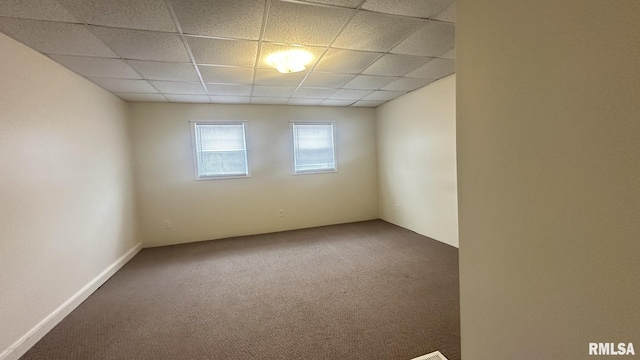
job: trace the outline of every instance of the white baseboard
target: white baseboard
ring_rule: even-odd
[[[142,247],[142,243],[138,243],[87,284],[18,340],[0,354],[0,360],[17,360],[52,329],[63,319],[85,300],[140,251]]]

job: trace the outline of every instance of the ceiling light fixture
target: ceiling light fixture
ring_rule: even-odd
[[[312,59],[312,55],[308,51],[296,49],[297,50],[290,50],[271,54],[266,58],[266,62],[277,69],[281,73],[290,73],[302,71],[306,69],[305,65],[309,63]]]

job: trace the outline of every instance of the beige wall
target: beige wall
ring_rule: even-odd
[[[0,357],[15,358],[24,346],[10,354],[7,350],[91,282],[137,243],[130,155],[130,139],[127,124],[127,108],[124,102],[41,55],[0,33],[0,160]],[[27,345],[41,333],[37,332],[22,345]]]
[[[455,74],[385,104],[376,109],[379,189],[379,214],[382,219],[454,246],[458,246],[457,193],[456,187]]]
[[[460,249],[462,358],[467,359],[588,359],[588,342],[634,342],[637,357],[640,353],[640,28],[638,24],[639,0],[550,0],[528,1],[498,0],[458,0],[457,5],[457,90],[458,178],[460,221]]]
[[[372,109],[281,106],[132,103],[130,107],[133,124],[141,224],[145,238],[145,246],[155,246],[347,222],[377,218],[377,192],[375,127]],[[189,120],[223,120],[246,120],[247,144],[251,178],[194,181],[194,168]],[[293,175],[290,120],[337,121],[337,151],[338,173]],[[164,221],[170,221],[172,229],[164,229]],[[284,209],[284,217],[279,216],[279,209]]]

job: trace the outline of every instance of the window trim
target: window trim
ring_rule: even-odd
[[[337,121],[315,121],[295,120],[290,121],[291,141],[292,149],[291,153],[292,157],[292,173],[294,176],[301,175],[323,174],[338,173],[338,148],[336,139],[337,131]],[[296,172],[296,152],[295,135],[294,126],[297,125],[332,125],[332,137],[333,149],[334,165],[334,169],[330,170],[316,170],[300,172]]]
[[[248,141],[247,136],[247,120],[190,120],[189,122],[191,135],[192,151],[194,175],[194,179],[197,181],[220,180],[246,178],[251,178],[251,171],[249,150],[247,145]],[[196,125],[243,125],[245,155],[247,172],[245,175],[219,175],[200,177],[198,171],[198,160],[197,158],[198,154],[196,140]]]

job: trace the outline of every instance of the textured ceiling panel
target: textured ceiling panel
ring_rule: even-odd
[[[0,31],[30,47],[47,54],[77,55],[82,56],[111,57],[117,57],[117,55],[112,51],[83,25],[48,22],[44,21],[3,18],[0,21]]]
[[[429,58],[404,55],[388,54],[382,57],[369,67],[363,72],[365,74],[395,76],[402,76],[430,60]]]
[[[295,98],[319,99],[324,99],[330,96],[335,93],[336,89],[326,88],[311,88],[301,87],[296,90],[293,96]]]
[[[315,46],[327,46],[353,14],[353,10],[335,8],[278,1],[273,1],[269,13],[264,36],[264,40],[270,41]]]
[[[455,59],[456,57],[456,51],[455,46],[454,48],[448,51],[440,56],[441,58],[450,59]]]
[[[133,93],[115,93],[115,95],[126,101],[141,102],[165,102],[168,100],[161,94],[155,94]]]
[[[136,30],[130,30],[99,27],[92,27],[93,32],[121,57],[128,59],[160,61],[183,62],[189,62],[190,58],[182,41],[179,35]]]
[[[428,18],[440,13],[448,7],[454,0],[367,0],[362,7],[364,9],[379,12],[413,17]]]
[[[264,0],[236,0],[232,1],[224,0],[172,0],[174,10],[184,32],[188,34],[205,35],[241,39],[258,40],[260,33],[265,4]]]
[[[338,6],[351,8],[355,8],[363,1],[361,0],[304,0],[306,1],[304,2],[321,4]]]
[[[216,66],[200,65],[198,67],[203,78],[206,83],[228,83],[251,84],[253,80],[253,75],[254,71],[253,68],[234,67]]]
[[[433,56],[438,57],[455,47],[455,24],[430,21],[391,50],[392,53],[425,56]]]
[[[110,58],[85,57],[62,55],[49,55],[53,60],[61,64],[80,75],[87,77],[120,78],[121,79],[142,79],[142,77],[130,66],[123,60]]]
[[[257,69],[255,75],[254,83],[258,85],[278,86],[289,87],[297,87],[306,76],[307,72],[290,73],[286,74],[282,74],[275,70]]]
[[[344,88],[351,89],[359,89],[376,90],[397,79],[397,77],[376,76],[368,75],[358,75],[352,80],[344,86]]]
[[[269,97],[290,97],[296,89],[295,87],[289,87],[267,86],[263,86],[257,85],[253,87],[252,96]]]
[[[312,72],[305,80],[302,85],[306,87],[314,87],[337,88],[341,88],[352,79],[353,79],[355,75],[351,74],[322,73],[318,72]]]
[[[342,73],[351,73],[356,74],[361,72],[365,69],[379,57],[381,53],[364,52],[358,51],[334,49],[329,49],[320,61],[315,69],[318,71]]]
[[[56,0],[78,19],[92,25],[98,25],[122,28],[175,32],[176,29],[170,14],[163,0],[107,0]]]
[[[361,100],[359,101],[358,101],[351,106],[356,107],[376,107],[384,103],[386,101],[373,101],[365,100]]]
[[[455,72],[455,61],[446,59],[433,59],[424,65],[412,71],[405,76],[408,77],[421,78],[432,79],[438,79],[451,74]]]
[[[128,63],[142,75],[145,79],[152,80],[186,81],[199,81],[199,77],[198,77],[193,64],[189,63],[179,63],[159,62],[143,61],[129,60]]]
[[[350,100],[337,100],[329,99],[321,102],[320,105],[325,106],[348,106],[354,103],[356,101]]]
[[[292,98],[286,103],[289,105],[304,105],[309,106],[318,105],[324,100],[322,99],[317,99],[297,98]]]
[[[406,18],[370,12],[358,12],[356,16],[351,20],[332,45],[332,47],[348,49],[371,51],[387,51],[406,36],[424,24],[424,20]]]
[[[170,95],[165,95],[165,96],[169,101],[173,102],[196,103],[210,103],[211,99],[206,95],[177,95],[174,94]]]
[[[372,101],[386,101],[394,99],[406,93],[407,92],[401,91],[385,91],[379,90],[381,91],[376,91],[365,97],[361,100]]]
[[[369,90],[359,90],[343,89],[339,89],[330,96],[329,99],[336,100],[359,100],[373,92]]]
[[[432,82],[433,79],[409,78],[401,78],[388,84],[382,88],[382,90],[401,91],[412,91],[422,87]]]
[[[153,87],[145,80],[116,79],[102,78],[89,78],[91,81],[109,91],[116,93],[158,93],[158,91]]]
[[[0,16],[13,17],[25,19],[47,20],[51,21],[68,22],[72,23],[80,21],[72,15],[61,5],[55,0],[2,0],[0,3]]]
[[[454,1],[449,7],[439,14],[433,17],[433,19],[455,23],[456,19],[456,5]]]
[[[269,104],[277,105],[286,104],[288,100],[287,98],[271,97],[252,97],[251,99],[251,103],[254,104],[264,104],[271,105]]]
[[[236,40],[228,40],[204,38],[188,37],[187,40],[197,64],[226,65],[231,66],[250,67],[254,67],[257,54],[258,42],[254,41]]]
[[[273,53],[286,51],[291,50],[297,50],[301,49],[308,52],[312,55],[312,59],[307,65],[306,63],[306,68],[310,69],[315,65],[323,54],[327,48],[319,47],[304,46],[304,47],[279,44],[263,42],[260,48],[260,57],[257,65],[260,68],[265,68],[272,69],[273,67],[266,61],[266,57]]]
[[[182,82],[160,81],[150,81],[150,83],[162,93],[167,94],[174,94],[197,95],[207,95],[203,86],[200,82]]]
[[[224,104],[249,104],[251,99],[250,97],[234,96],[210,96],[210,99],[212,103]]]
[[[220,84],[206,84],[210,95],[219,96],[251,96],[252,86],[250,85],[242,85]]]

